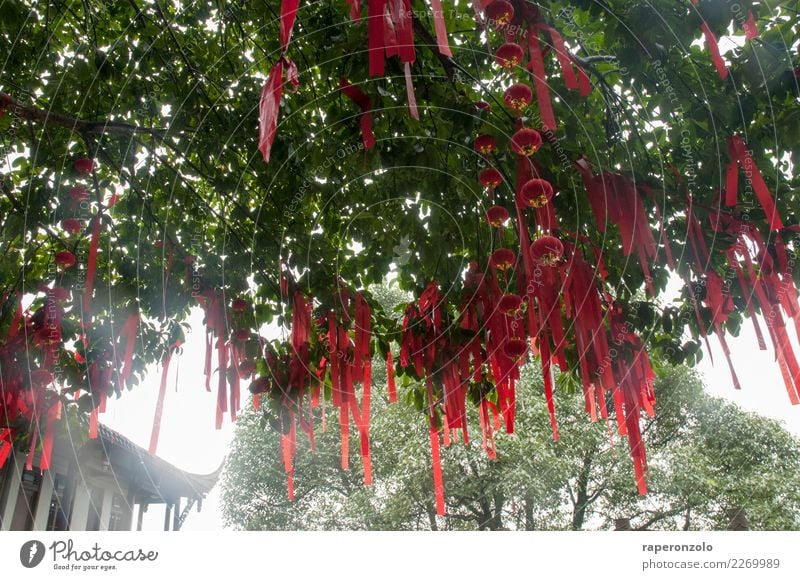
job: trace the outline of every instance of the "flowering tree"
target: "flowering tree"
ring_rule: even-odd
[[[298,429],[312,441],[319,421],[339,421],[341,466],[348,468],[350,445],[356,447],[369,485],[371,356],[387,360],[389,398],[415,403],[429,430],[437,511],[445,510],[440,442],[469,439],[467,405],[478,410],[482,447],[495,456],[494,432],[515,430],[516,384],[525,359],[539,360],[553,436],[558,439],[557,402],[552,377],[556,367],[582,389],[588,419],[610,420],[629,441],[637,491],[647,491],[647,460],[638,422],[657,405],[648,351],[676,363],[694,363],[712,339],[722,343],[749,317],[762,348],[774,349],[790,401],[797,404],[800,369],[789,341],[789,325],[800,322],[795,280],[797,113],[797,13],[792,2],[671,1],[457,2],[394,0],[301,3],[297,0],[171,3],[135,0],[126,3],[70,4],[6,2],[0,32],[3,60],[0,82],[4,162],[0,206],[3,244],[0,355],[3,385],[0,461],[14,444],[48,458],[53,435],[67,413],[88,418],[90,438],[108,398],[136,385],[148,363],[159,361],[165,372],[184,339],[184,320],[193,306],[206,311],[206,388],[217,390],[217,423],[237,417],[244,380],[273,428],[279,432],[290,497]],[[381,310],[367,289],[389,276],[412,295],[400,318]],[[262,330],[270,322],[285,330],[285,338],[268,341]],[[663,301],[670,280],[684,287],[676,302]],[[152,453],[157,445],[160,410],[153,423]],[[728,361],[736,388],[735,361]]]

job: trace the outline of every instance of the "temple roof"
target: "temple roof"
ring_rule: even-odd
[[[125,493],[134,492],[136,502],[153,503],[173,502],[179,497],[201,499],[215,486],[222,469],[224,462],[212,473],[204,474],[191,473],[178,468],[160,457],[153,455],[118,432],[102,424],[98,428],[98,438],[87,442],[78,453],[78,460],[82,474],[96,480],[103,480]]]

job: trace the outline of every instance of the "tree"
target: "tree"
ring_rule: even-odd
[[[376,530],[557,530],[612,529],[615,518],[630,518],[633,529],[692,530],[727,529],[729,508],[743,509],[753,530],[793,530],[800,526],[800,495],[795,486],[800,472],[800,442],[775,421],[741,410],[735,405],[706,394],[696,374],[682,367],[669,367],[657,385],[660,396],[658,414],[643,427],[648,439],[652,477],[648,497],[637,496],[627,471],[619,466],[630,461],[617,439],[609,441],[609,427],[585,421],[582,397],[576,392],[561,397],[558,411],[563,440],[554,444],[549,429],[541,382],[531,367],[520,384],[526,403],[519,413],[520,429],[516,435],[497,435],[497,460],[482,457],[478,433],[468,446],[454,442],[443,453],[447,508],[445,517],[435,515],[426,429],[413,421],[413,411],[404,405],[388,404],[383,390],[372,434],[375,448],[373,487],[365,488],[358,467],[342,472],[338,459],[338,437],[329,432],[322,435],[313,454],[303,439],[295,468],[296,494],[294,503],[286,498],[286,476],[277,454],[279,438],[252,410],[241,416],[223,476],[223,511],[226,524],[234,529],[257,530],[361,529]]]
[[[574,375],[601,408],[604,390],[613,393],[620,430],[629,432],[636,478],[643,493],[647,471],[636,425],[654,399],[646,352],[690,365],[700,357],[702,341],[737,332],[744,316],[764,315],[791,400],[797,401],[800,368],[787,340],[786,319],[800,320],[795,284],[797,160],[797,13],[787,0],[764,5],[724,0],[685,2],[494,1],[476,19],[468,3],[432,13],[425,2],[401,0],[383,17],[383,1],[304,3],[296,14],[290,1],[164,3],[160,0],[72,4],[11,1],[3,3],[0,42],[5,57],[0,84],[3,142],[0,342],[4,392],[0,413],[0,455],[4,460],[12,443],[33,451],[64,415],[88,415],[90,437],[106,399],[138,384],[147,365],[179,354],[191,308],[204,308],[208,335],[207,375],[218,390],[218,424],[240,408],[240,380],[252,379],[288,438],[308,422],[307,399],[319,396],[342,408],[332,374],[330,336],[342,340],[351,379],[362,385],[369,352],[387,354],[391,340],[414,342],[423,360],[399,356],[398,380],[416,381],[420,415],[440,437],[443,413],[460,416],[462,399],[500,406],[508,429],[513,425],[515,376],[533,344],[548,378],[553,364]],[[414,297],[403,321],[379,313],[367,288],[391,275]],[[476,380],[446,404],[442,376],[453,352],[471,345]],[[746,33],[747,43],[720,58],[715,39],[730,30]],[[526,322],[509,335],[498,309],[502,296]],[[671,276],[682,279],[684,291],[675,305],[658,302]],[[291,331],[292,340],[267,341],[256,335],[269,323]],[[352,322],[356,302],[371,330],[358,336]],[[346,392],[363,402],[364,386]]]

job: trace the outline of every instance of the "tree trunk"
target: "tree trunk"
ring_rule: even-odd
[[[529,490],[525,496],[524,502],[525,520],[525,531],[533,531],[535,528],[534,520],[533,516],[534,506],[533,494]]]
[[[592,455],[590,452],[584,459],[583,464],[576,483],[576,496],[573,510],[572,525],[572,530],[581,530],[584,523],[586,510],[588,503],[588,483],[592,462]]]

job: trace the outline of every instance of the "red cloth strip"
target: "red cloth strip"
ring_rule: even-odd
[[[385,0],[368,0],[368,41],[369,63],[369,76],[383,76],[385,73],[384,46],[384,12]]]
[[[352,20],[356,21],[360,21],[360,10],[361,12],[360,0],[346,0],[348,5],[350,6],[350,16]]]
[[[728,72],[719,50],[719,47],[716,38],[706,22],[702,22],[701,28],[715,67],[719,76],[723,80],[727,78]]]
[[[83,311],[83,319],[85,327],[91,324],[91,305],[93,294],[93,287],[96,270],[100,231],[100,219],[99,215],[95,215],[92,219],[91,228],[91,237],[87,262],[87,270],[84,287],[84,292],[82,305]]]
[[[371,110],[372,104],[370,98],[366,95],[358,88],[350,83],[342,76],[340,79],[340,86],[343,94],[355,103],[362,111],[360,118],[362,141],[366,149],[369,149],[375,145],[375,140],[372,123]]]
[[[171,360],[172,350],[168,349],[163,365],[159,391],[153,423],[149,448],[149,454],[155,455],[157,448],[162,418],[163,410],[169,366]]]
[[[539,42],[538,31],[537,27],[530,27],[529,32],[529,38],[530,66],[533,77],[539,109],[542,121],[542,129],[556,131],[556,123],[552,107],[546,76],[543,58]]]
[[[732,137],[728,142],[728,153],[730,159],[726,167],[726,178],[725,201],[726,206],[736,206],[738,202],[738,167],[737,162],[738,158],[734,146]]]
[[[748,17],[742,27],[745,33],[746,40],[751,40],[757,38],[759,35],[759,31],[752,11],[748,11]]]
[[[271,150],[276,135],[277,121],[282,90],[283,59],[276,62],[272,68],[269,75],[262,88],[259,107],[259,149],[265,162],[269,162]]]
[[[442,7],[441,0],[431,0],[436,37],[439,51],[442,55],[449,57],[453,56],[448,42],[446,26],[444,18],[444,12]]]
[[[547,27],[553,46],[555,50],[557,59],[560,65],[566,88],[573,90],[579,89],[579,83],[572,66],[572,62],[565,48],[564,40],[559,31],[552,27]]]
[[[394,367],[392,354],[390,349],[387,353],[386,365],[387,367],[387,378],[389,402],[392,403],[397,403],[397,395],[394,372]]]
[[[280,40],[282,53],[285,53],[289,44],[295,20],[299,5],[299,0],[282,0],[281,4],[280,25]]]
[[[750,175],[750,179],[755,193],[769,221],[771,230],[778,230],[783,228],[783,225],[774,203],[772,196],[744,141],[739,136],[735,135],[731,137],[732,147],[742,168],[746,175]]]
[[[408,103],[411,117],[419,121],[419,112],[418,112],[416,99],[414,91],[413,82],[411,75],[411,64],[407,61],[404,65],[404,72],[407,94]]]

